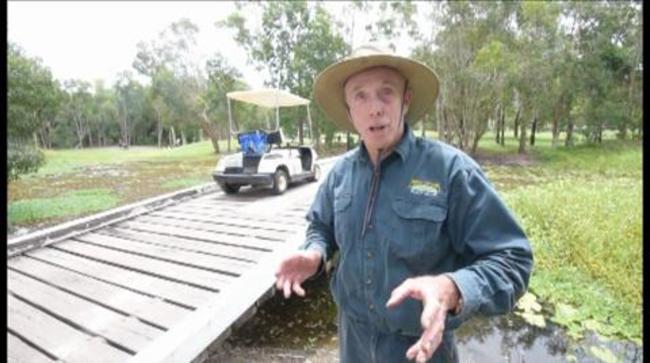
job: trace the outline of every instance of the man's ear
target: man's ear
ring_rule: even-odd
[[[404,93],[403,102],[403,117],[408,111],[412,100],[412,96],[413,94],[411,89],[407,89]]]

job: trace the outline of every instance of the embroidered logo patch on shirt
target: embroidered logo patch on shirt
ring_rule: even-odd
[[[411,192],[415,194],[426,195],[434,196],[438,194],[440,190],[440,186],[439,183],[432,181],[427,181],[415,178],[413,178],[409,184],[409,188]]]

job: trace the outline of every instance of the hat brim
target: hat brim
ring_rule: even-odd
[[[383,55],[370,55],[343,60],[328,67],[318,75],[314,83],[314,96],[316,101],[327,116],[338,126],[343,129],[356,132],[348,117],[343,90],[344,82],[351,76],[368,68],[384,66],[396,69],[408,80],[408,86],[412,91],[412,100],[404,119],[408,121],[417,120],[427,112],[436,100],[439,90],[439,83],[438,78],[434,71],[424,64],[403,57],[381,54]]]

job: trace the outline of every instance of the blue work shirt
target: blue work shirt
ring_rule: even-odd
[[[493,315],[509,312],[526,289],[533,263],[532,252],[524,232],[475,161],[461,151],[441,142],[415,137],[406,123],[403,137],[390,154],[381,161],[379,167],[374,167],[363,144],[340,157],[321,185],[307,216],[309,223],[304,249],[319,250],[327,262],[338,252],[338,261],[331,277],[331,290],[339,311],[354,321],[371,324],[384,334],[420,336],[422,331],[420,321],[422,306],[420,301],[408,298],[395,308],[388,309],[385,305],[393,290],[408,278],[426,275],[446,274],[457,284],[463,303],[459,313],[447,315],[443,344],[453,330],[475,313]]]

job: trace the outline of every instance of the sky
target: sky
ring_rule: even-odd
[[[246,51],[235,43],[233,30],[216,28],[215,22],[224,19],[236,9],[232,1],[34,1],[7,1],[7,37],[24,49],[28,56],[41,58],[45,66],[49,67],[55,78],[61,81],[69,79],[81,79],[92,83],[97,79],[103,79],[106,85],[112,85],[121,71],[129,70],[142,82],[146,82],[145,78],[139,77],[132,65],[137,51],[136,44],[140,41],[149,42],[173,22],[185,17],[198,26],[197,46],[201,63],[217,51],[228,59],[229,63],[242,73],[245,81],[253,88],[262,87],[266,75],[247,63]],[[362,19],[355,22],[353,46],[366,42],[367,35],[363,30]],[[344,14],[345,2],[325,2],[325,7],[333,14]],[[248,21],[259,18],[259,14],[251,14],[249,9]]]
[[[228,59],[230,63],[241,71],[246,81],[253,87],[262,87],[263,76],[250,65],[246,65],[246,52],[233,41],[234,30],[219,29],[213,24],[227,16],[236,9],[232,2],[184,2],[88,1],[47,2],[27,1],[7,1],[7,37],[18,44],[31,57],[40,57],[56,79],[81,79],[92,82],[96,79],[103,79],[106,85],[112,85],[121,71],[128,70],[138,74],[132,66],[137,51],[136,44],[140,41],[147,42],[156,38],[159,32],[181,18],[186,17],[199,27],[197,42],[200,56],[204,59],[218,51]]]

